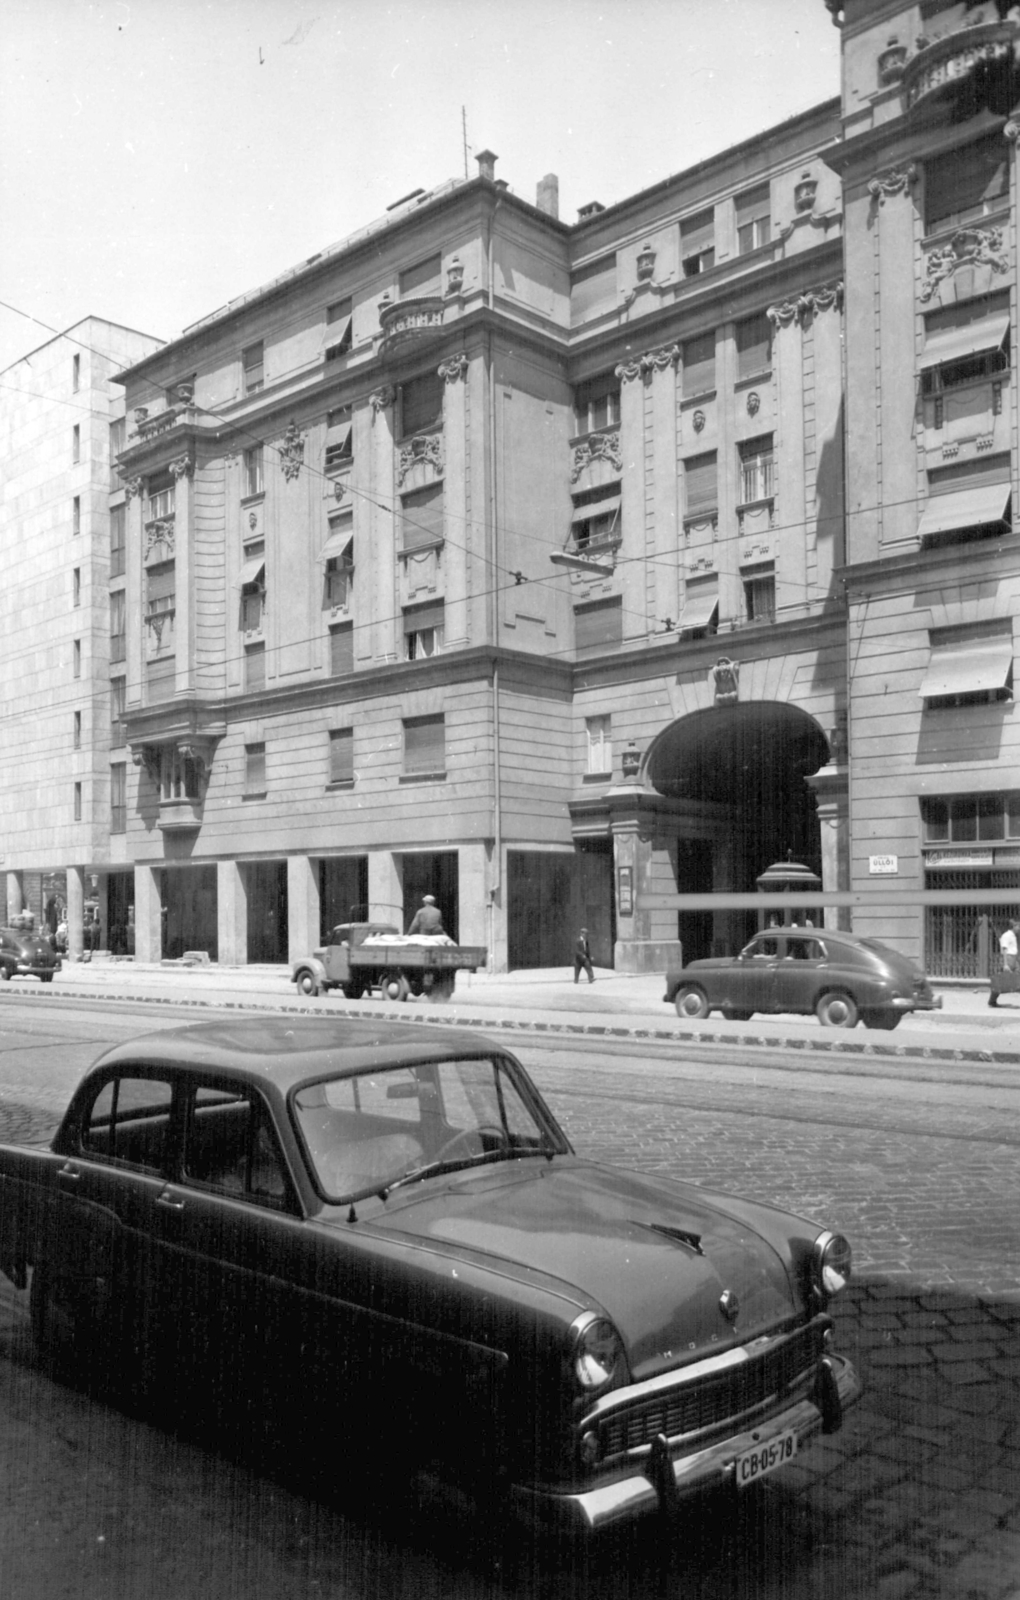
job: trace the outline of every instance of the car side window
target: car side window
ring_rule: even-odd
[[[186,1112],[183,1157],[183,1175],[186,1182],[230,1196],[285,1210],[291,1195],[285,1165],[263,1104],[244,1093],[208,1085],[199,1085],[191,1092]]]
[[[161,1174],[167,1170],[173,1091],[170,1081],[161,1078],[126,1074],[109,1079],[98,1092],[86,1114],[81,1127],[81,1142],[84,1152],[93,1157],[131,1166],[150,1173]]]
[[[805,959],[820,960],[823,956],[822,948],[816,939],[801,937],[789,937],[787,941],[786,956],[792,959]]]
[[[763,958],[772,959],[777,956],[779,948],[779,942],[777,938],[768,936],[758,936],[746,945],[741,953],[743,958]]]

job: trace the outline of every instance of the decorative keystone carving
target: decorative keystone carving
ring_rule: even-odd
[[[127,501],[136,496],[141,497],[144,491],[144,479],[140,476],[124,477],[124,488]],[[118,467],[119,472],[124,470]]]
[[[739,679],[740,663],[727,658],[720,657],[710,670],[710,676],[713,687],[714,700],[717,705],[736,703],[739,697]]]
[[[620,437],[618,432],[592,434],[581,443],[574,447],[571,483],[575,483],[583,470],[596,460],[605,460],[618,472],[622,472],[622,458],[620,450]]]
[[[926,263],[925,278],[920,289],[920,300],[925,303],[929,301],[941,283],[963,266],[987,265],[996,273],[1006,273],[1008,269],[1008,255],[1001,228],[971,229],[958,230],[948,244],[929,253]]]
[[[438,433],[423,435],[416,435],[406,444],[401,447],[398,469],[398,483],[402,484],[409,471],[416,465],[423,464],[432,466],[438,474],[443,470],[442,434]]]
[[[287,482],[297,478],[303,463],[305,445],[303,436],[292,419],[279,450],[281,469]]]
[[[464,378],[469,366],[469,362],[465,353],[461,353],[441,363],[437,370],[438,375],[448,384],[452,384]]]
[[[368,398],[374,414],[376,414],[392,405],[395,399],[395,388],[391,385],[384,385],[372,392]]]
[[[694,411],[692,418],[692,424],[695,432],[700,433],[704,428],[706,424],[706,417],[705,412],[699,409]]]
[[[913,163],[908,163],[903,168],[889,169],[870,180],[868,189],[875,203],[881,204],[885,199],[909,189],[917,179],[917,166]]]

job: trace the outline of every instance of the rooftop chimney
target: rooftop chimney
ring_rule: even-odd
[[[476,153],[476,158],[478,165],[478,176],[491,182],[495,181],[495,163],[498,158],[495,153],[488,150]]]
[[[602,203],[597,201],[592,201],[583,206],[578,209],[578,220],[583,221],[598,214],[606,209]]]
[[[559,202],[558,179],[557,175],[549,173],[538,182],[536,196],[536,205],[538,209],[553,218],[558,220],[559,212]]]

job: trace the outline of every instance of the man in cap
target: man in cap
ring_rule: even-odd
[[[582,927],[574,946],[574,984],[578,983],[580,973],[582,969],[586,971],[589,983],[594,983],[595,979],[591,960],[587,929]]]
[[[421,934],[426,935],[442,934],[444,930],[442,916],[432,895],[425,895],[420,908],[415,915],[408,930],[409,935]]]

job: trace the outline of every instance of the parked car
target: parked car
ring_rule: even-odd
[[[285,1385],[293,1429],[324,1425],[340,1458],[357,1463],[374,1438],[402,1475],[419,1462],[480,1492],[488,1484],[502,1510],[590,1529],[631,1519],[718,1484],[741,1490],[795,1457],[818,1432],[834,1432],[861,1389],[853,1366],[833,1350],[828,1305],[850,1276],[850,1246],[839,1233],[764,1205],[580,1159],[518,1061],[502,1048],[464,1030],[295,1015],[184,1026],[119,1045],[99,1058],[77,1087],[51,1149],[0,1147],[0,1263],[19,1287],[30,1281],[31,1324],[42,1355],[58,1373],[130,1375],[136,1360],[192,1397],[211,1388],[194,1374],[213,1362],[220,1382],[261,1402],[271,1384]]]
[[[50,983],[62,964],[47,935],[20,929],[4,928],[0,930],[0,981],[7,981],[16,977],[34,976],[44,983]]]
[[[867,1027],[891,1031],[909,1011],[940,1009],[943,999],[934,995],[926,977],[904,956],[876,940],[836,930],[812,930],[794,926],[761,930],[737,956],[701,959],[667,975],[664,1002],[673,1003],[679,1016],[689,1019],[704,1018],[717,1008],[729,1020],[748,1020],[754,1013],[815,1014],[823,1025],[850,1028],[860,1021]]]

